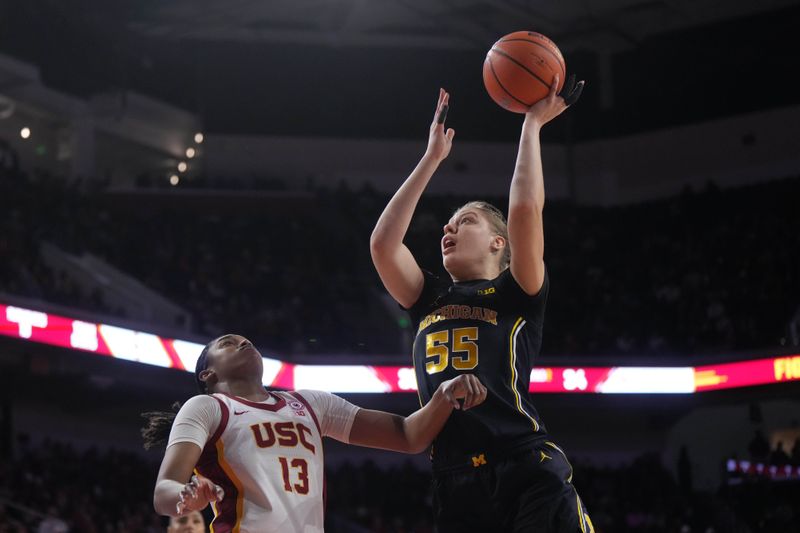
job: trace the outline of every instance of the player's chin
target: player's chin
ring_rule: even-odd
[[[459,260],[455,253],[450,253],[442,256],[442,263],[446,271],[453,276],[459,277],[456,275],[461,269],[463,261]]]

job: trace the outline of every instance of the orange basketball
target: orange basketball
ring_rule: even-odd
[[[485,86],[492,99],[504,109],[517,113],[524,113],[535,103],[543,98],[548,94],[555,75],[559,75],[558,92],[562,89],[566,75],[566,67],[562,54],[554,42],[540,33],[527,31],[518,31],[507,35],[498,40],[487,54],[483,67],[483,78]]]

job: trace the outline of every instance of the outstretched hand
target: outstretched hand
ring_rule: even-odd
[[[449,94],[444,89],[440,89],[436,110],[431,124],[427,149],[425,153],[440,162],[446,158],[450,152],[455,131],[451,128],[445,130],[445,122],[449,108]]]
[[[542,126],[555,118],[580,98],[585,84],[584,79],[576,83],[574,75],[571,75],[565,84],[561,93],[556,93],[559,82],[559,76],[555,75],[551,85],[549,94],[530,108],[526,114],[526,122],[530,121]]]
[[[201,511],[211,502],[216,502],[221,501],[224,497],[224,490],[206,478],[193,475],[190,481],[186,483],[180,493],[180,501],[176,504],[176,509],[179,515],[194,511]]]
[[[454,408],[466,410],[480,404],[486,399],[487,393],[487,389],[474,374],[462,374],[455,378],[444,382],[440,386],[445,397]],[[463,399],[463,406],[459,403],[458,399]]]

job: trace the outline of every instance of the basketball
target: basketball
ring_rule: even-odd
[[[566,68],[564,59],[557,45],[551,40],[540,33],[529,31],[517,31],[504,36],[494,44],[487,54],[483,66],[483,80],[488,93],[495,102],[506,110],[524,114],[530,107],[548,94],[555,75],[559,76],[558,92],[562,89],[566,76]]]

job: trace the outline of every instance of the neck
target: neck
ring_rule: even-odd
[[[218,392],[247,399],[253,401],[263,401],[269,396],[261,382],[250,379],[244,380],[231,379],[227,381],[215,384],[214,392]]]
[[[482,279],[486,279],[490,280],[496,278],[500,273],[499,266],[495,265],[476,265],[477,268],[464,271],[465,272],[451,273],[451,279],[455,282],[462,282]]]

